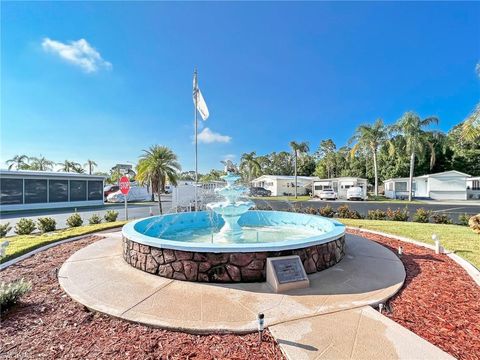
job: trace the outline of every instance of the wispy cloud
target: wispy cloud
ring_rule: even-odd
[[[236,159],[236,155],[234,154],[227,154],[223,155],[223,160],[230,160],[232,161]]]
[[[72,41],[68,44],[48,38],[44,38],[42,42],[42,47],[45,51],[53,53],[72,64],[78,66],[88,73],[92,73],[97,71],[101,68],[110,69],[112,68],[112,64],[102,58],[99,52],[88,43],[84,38],[76,41]]]
[[[230,136],[224,135],[219,134],[212,131],[207,127],[206,126],[198,135],[198,141],[202,143],[213,143],[217,142],[222,143],[226,143],[230,142],[231,138]]]

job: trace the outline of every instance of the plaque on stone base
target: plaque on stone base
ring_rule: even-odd
[[[266,271],[266,279],[268,283],[276,293],[296,289],[309,287],[309,280],[302,263],[298,255],[267,258]]]

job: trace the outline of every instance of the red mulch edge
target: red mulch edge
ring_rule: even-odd
[[[403,254],[400,258],[405,267],[407,276],[403,288],[389,302],[391,313],[386,313],[388,317],[455,357],[459,359],[480,359],[480,288],[461,266],[444,254],[437,254],[429,249],[383,236],[355,230],[347,230],[348,233],[362,236],[378,243],[397,253],[398,246],[402,246]]]
[[[262,344],[258,345],[258,334],[238,335],[225,334],[203,335],[195,335],[152,328],[116,319],[106,315],[91,312],[81,305],[75,302],[60,288],[56,275],[57,271],[68,257],[81,248],[100,239],[100,236],[91,236],[78,241],[61,245],[39,253],[0,272],[1,280],[6,282],[21,278],[31,281],[33,285],[32,291],[23,297],[21,302],[2,316],[0,327],[0,358],[7,359],[187,359],[284,359],[279,347],[269,332],[265,331]]]

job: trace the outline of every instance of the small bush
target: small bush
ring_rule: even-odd
[[[329,205],[327,205],[319,209],[318,210],[318,214],[325,217],[330,217],[330,218],[334,216],[335,212],[331,206]]]
[[[469,220],[469,225],[472,230],[477,233],[480,234],[480,214],[479,214],[472,216]]]
[[[82,225],[83,223],[83,221],[81,217],[78,213],[74,213],[67,218],[66,222],[69,228],[70,227],[78,227]]]
[[[98,215],[97,214],[93,214],[89,219],[89,221],[88,219],[90,225],[99,224],[102,222],[102,218]]]
[[[378,209],[375,210],[369,210],[367,214],[367,219],[372,220],[384,220],[388,217],[387,216],[386,212]]]
[[[468,226],[469,226],[469,222],[470,216],[466,213],[459,215],[458,220],[459,225]]]
[[[25,218],[21,218],[17,224],[16,223],[14,232],[19,235],[27,235],[32,233],[36,228],[34,221],[30,219]]]
[[[452,222],[448,215],[447,214],[439,213],[434,213],[431,217],[433,223],[438,224],[451,224]]]
[[[38,218],[37,222],[38,226],[38,228],[42,233],[54,231],[56,230],[56,223],[55,219],[47,217],[43,217],[45,218]]]
[[[4,224],[0,224],[0,238],[1,238],[5,237],[12,228],[11,229],[10,223],[6,223]]]
[[[413,221],[415,222],[424,223],[428,223],[431,215],[431,211],[427,210],[423,208],[418,208],[413,216]]]
[[[105,221],[108,222],[114,222],[116,221],[119,214],[117,211],[112,210],[108,210],[104,216]]]
[[[6,284],[3,281],[0,285],[0,308],[1,312],[3,312],[16,303],[17,303],[20,298],[26,293],[31,290],[31,283],[26,281],[22,277],[22,279]]]
[[[407,208],[403,209],[404,210],[401,209],[391,210],[389,207],[386,212],[386,216],[388,220],[397,221],[408,221],[409,215]]]
[[[352,210],[347,206],[349,205],[343,205],[337,208],[337,216],[340,218],[361,219],[362,218],[360,214],[356,210]]]
[[[312,207],[308,207],[301,210],[303,210],[302,212],[307,214],[316,215],[318,214],[319,210],[316,208]]]

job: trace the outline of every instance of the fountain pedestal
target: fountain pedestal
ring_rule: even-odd
[[[221,177],[225,180],[227,184],[224,188],[215,190],[218,194],[224,197],[226,201],[210,203],[206,204],[208,208],[221,216],[225,222],[224,226],[220,230],[220,234],[224,239],[236,241],[241,239],[243,232],[241,226],[237,223],[243,213],[248,211],[254,204],[253,202],[248,200],[244,201],[238,201],[239,197],[246,191],[246,188],[241,186],[235,185],[235,182],[241,177],[231,172],[227,172],[227,175]]]

